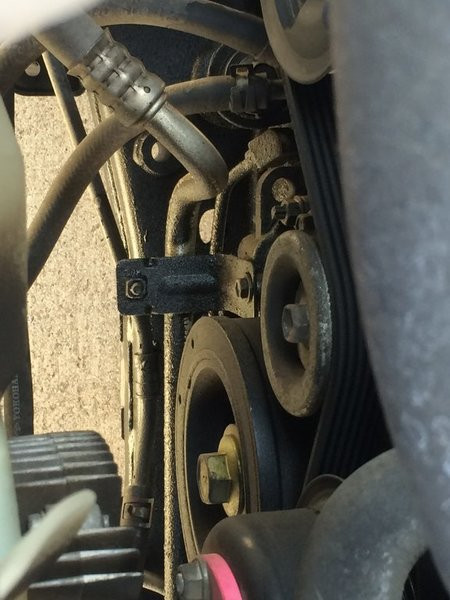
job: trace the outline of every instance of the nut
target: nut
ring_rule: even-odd
[[[177,572],[175,582],[177,593],[180,600],[210,600],[211,596],[211,589],[208,570],[206,563],[200,559],[196,559],[192,562],[187,564],[180,565]]]
[[[226,453],[210,453],[202,454],[198,457],[197,468],[197,479],[198,487],[201,499],[205,504],[222,504],[229,500],[232,488],[232,479],[230,475]]]

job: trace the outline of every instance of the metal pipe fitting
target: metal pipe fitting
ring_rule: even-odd
[[[341,0],[330,4],[340,149],[349,237],[355,278],[371,361],[393,441],[412,481],[423,516],[430,548],[445,585],[450,591],[450,368],[450,268],[450,202],[450,131],[448,27],[450,19],[450,4],[432,0],[425,3],[421,0]]]
[[[86,88],[98,94],[100,101],[113,109],[121,122],[128,127],[141,124],[176,157],[191,174],[176,187],[175,198],[179,194],[185,196],[188,203],[190,199],[203,200],[214,197],[225,187],[228,177],[228,171],[224,161],[213,145],[192,123],[166,102],[164,91],[164,83],[158,76],[148,72],[141,61],[131,56],[123,45],[117,43],[85,14],[50,31],[39,34],[38,38],[55,56],[71,69],[71,73],[80,77]],[[80,61],[81,44],[75,40],[77,28],[83,28],[89,21],[89,35],[83,45],[86,53]],[[94,39],[96,29],[99,34],[95,43],[91,43]]]
[[[122,44],[115,42],[108,31],[104,31],[87,16],[83,15],[39,36],[39,40],[62,62],[70,69],[69,74],[78,77],[86,89],[98,95],[100,102],[113,109],[121,122],[128,127],[141,121],[145,122],[150,120],[164,103],[166,99],[164,93],[165,83],[156,75],[148,72],[141,61],[133,57]],[[81,35],[82,43],[78,41],[78,36],[72,32],[76,30],[83,32],[87,23],[89,36]]]
[[[412,489],[395,451],[391,450],[377,457],[356,471],[340,485],[323,507],[308,538],[300,569],[298,600],[361,600],[401,600],[406,580],[415,563],[426,548],[423,527],[418,518]]]
[[[119,119],[124,125],[131,126],[141,121],[145,122],[151,120],[167,99],[164,94],[165,83],[155,74],[148,72],[140,60],[131,56],[126,47],[114,40],[108,31],[103,31],[102,35],[93,48],[76,64],[70,69],[69,74],[78,77],[86,89],[98,95],[100,102],[113,109]]]

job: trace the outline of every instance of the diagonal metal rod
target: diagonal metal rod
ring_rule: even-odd
[[[86,136],[86,132],[70,85],[63,65],[49,52],[45,52],[43,58],[68,132],[75,148]],[[88,188],[98,209],[102,227],[107,238],[114,261],[118,262],[126,257],[126,252],[101,176],[97,174]]]

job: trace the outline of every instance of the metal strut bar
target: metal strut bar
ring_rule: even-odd
[[[333,343],[331,373],[308,471],[307,481],[322,473],[331,473],[345,477],[386,447],[375,447],[384,436],[374,424],[383,422],[360,325],[353,281],[348,256],[344,226],[343,206],[336,149],[337,148],[331,79],[327,78],[314,85],[304,86],[287,81],[286,90],[301,162],[318,236],[322,256],[332,298],[333,316]]]

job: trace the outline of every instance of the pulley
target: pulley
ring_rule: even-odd
[[[194,324],[187,339],[180,368],[177,393],[176,430],[177,481],[181,518],[187,555],[190,560],[198,554],[207,535],[214,525],[224,517],[263,510],[272,510],[294,506],[301,487],[308,450],[299,451],[299,444],[310,448],[312,437],[310,432],[311,424],[300,423],[282,411],[272,394],[265,376],[259,336],[259,320],[218,317],[203,317]]]
[[[261,333],[265,364],[272,388],[280,403],[290,414],[297,416],[308,416],[314,414],[320,406],[328,379],[331,355],[332,325],[330,301],[327,282],[319,253],[312,236],[302,231],[290,230],[278,237],[268,254],[263,274],[261,304]]]
[[[330,71],[330,41],[328,27],[328,3],[324,0],[262,0],[261,4],[266,28],[271,46],[278,61],[289,77],[302,84],[310,84],[319,80]]]

